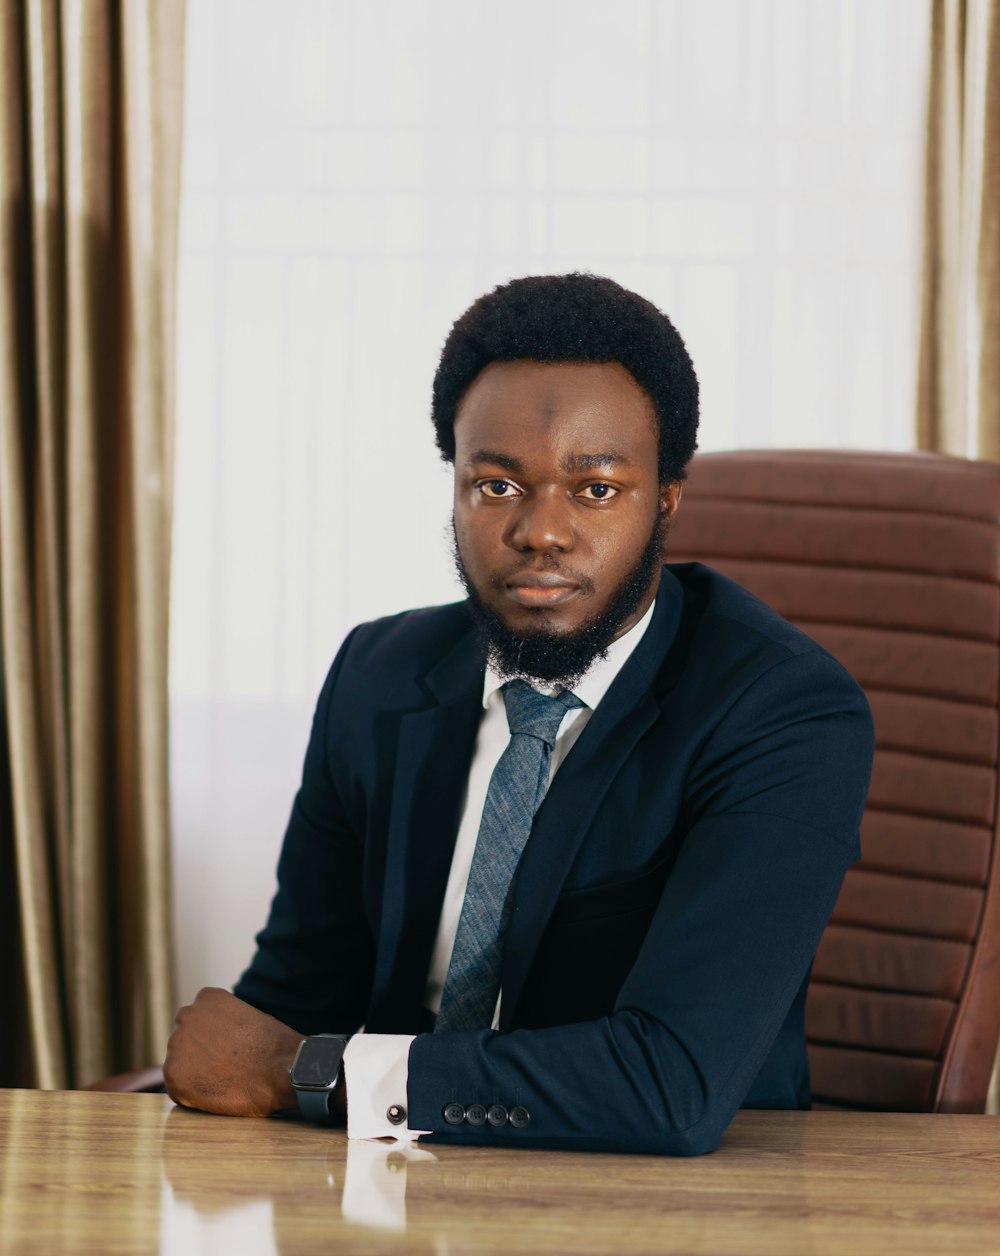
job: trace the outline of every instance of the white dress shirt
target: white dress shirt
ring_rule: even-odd
[[[467,791],[427,979],[425,1006],[436,1015],[440,1007],[441,996],[453,949],[489,783],[494,770],[510,738],[501,688],[504,681],[488,667],[485,674],[482,716],[469,773]],[[352,1138],[392,1137],[413,1139],[426,1132],[393,1126],[385,1116],[391,1105],[406,1106],[408,1072],[407,1059],[413,1035],[361,1034],[353,1036],[344,1054],[348,1115],[348,1135]],[[652,619],[655,602],[633,627],[612,643],[605,658],[596,660],[572,691],[587,705],[567,712],[561,723],[551,755],[549,783],[586,726],[595,709],[638,644]],[[531,682],[538,690],[551,694],[557,692],[543,682]],[[499,1025],[499,999],[492,1027]]]

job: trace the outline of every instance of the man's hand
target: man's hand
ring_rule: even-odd
[[[179,1009],[163,1069],[168,1094],[180,1105],[218,1114],[265,1117],[280,1109],[296,1107],[296,1099],[287,1074],[304,1036],[220,988],[203,988],[192,1004]]]

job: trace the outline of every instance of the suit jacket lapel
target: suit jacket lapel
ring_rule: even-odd
[[[513,901],[505,940],[502,975],[501,1030],[509,1030],[534,955],[573,860],[590,827],[594,813],[634,746],[660,716],[663,690],[670,687],[676,670],[663,662],[677,636],[682,617],[683,591],[677,579],[664,569],[654,615],[646,633],[596,709],[587,726],[557,774],[536,818],[516,875]]]
[[[375,976],[367,1024],[369,1032],[418,1032],[427,973],[448,877],[482,710],[483,661],[474,632],[470,631],[426,677],[427,705],[400,715],[397,760],[393,782]],[[680,583],[665,568],[650,628],[608,691],[556,777],[538,813],[518,871],[504,951],[502,979],[501,1029],[508,1029],[542,933],[595,810],[638,740],[661,715],[660,701],[681,664],[684,596]]]

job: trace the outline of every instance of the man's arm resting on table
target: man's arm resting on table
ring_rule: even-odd
[[[223,1115],[265,1117],[296,1106],[296,1095],[288,1074],[304,1035],[222,989],[204,988],[192,1004],[179,1010],[169,1044],[163,1071],[168,1093],[179,1105]],[[423,1131],[407,1129],[404,1115],[407,1091],[407,1060],[412,1035],[355,1035],[344,1054],[344,1082],[332,1094],[333,1115],[346,1118],[348,1087],[355,1100],[351,1108],[350,1137],[412,1137]]]

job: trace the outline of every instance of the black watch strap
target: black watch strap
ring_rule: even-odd
[[[290,1080],[295,1091],[299,1110],[309,1120],[327,1122],[332,1118],[330,1099],[342,1083],[343,1058],[350,1036],[341,1034],[318,1034],[303,1039],[289,1073]]]
[[[297,1088],[296,1093],[299,1110],[308,1120],[326,1122],[331,1119],[330,1106],[330,1101],[333,1091],[320,1091]]]

